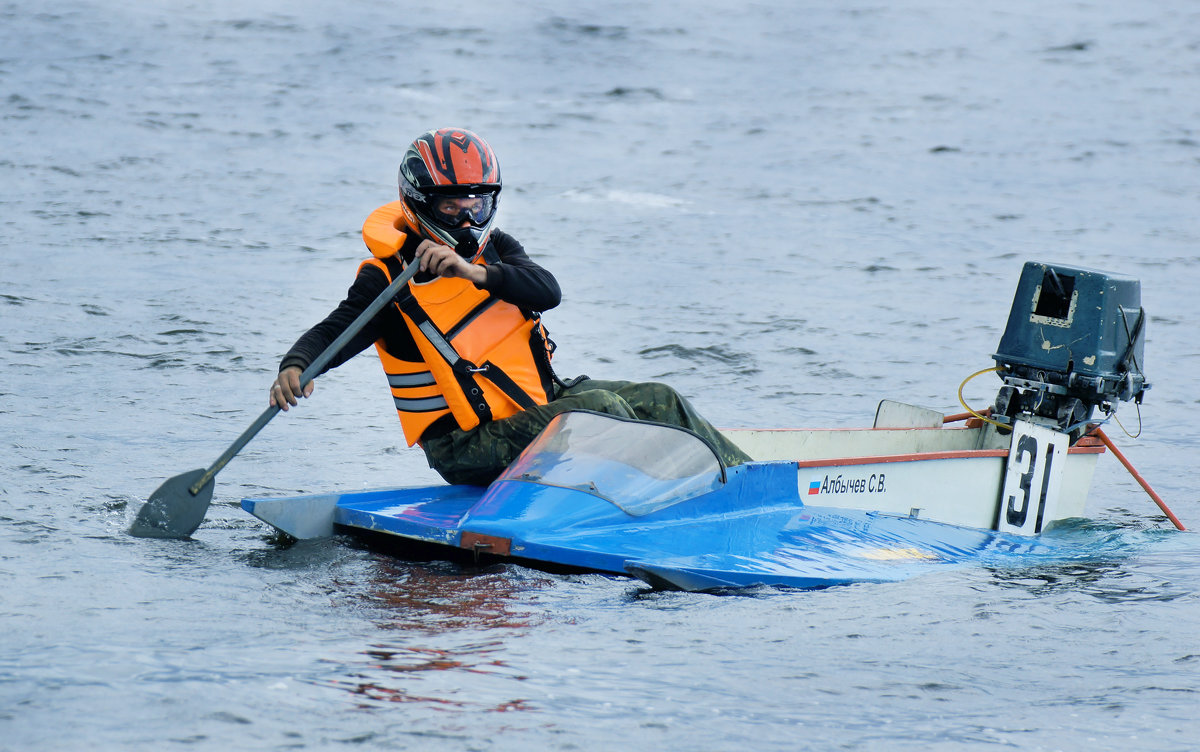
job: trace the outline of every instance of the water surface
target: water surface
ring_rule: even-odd
[[[134,540],[123,532],[143,499],[166,477],[211,463],[259,412],[279,356],[339,300],[364,253],[357,231],[371,209],[393,198],[399,153],[423,129],[454,124],[479,130],[499,152],[505,181],[500,223],[560,278],[567,302],[547,316],[563,374],[670,381],[721,426],[866,426],[884,396],[955,413],[961,380],[990,364],[1024,260],[1104,268],[1141,278],[1148,323],[1146,404],[1107,429],[1187,525],[1200,526],[1196,481],[1200,207],[1200,11],[1190,2],[966,5],[917,0],[887,4],[559,3],[130,3],[66,0],[47,7],[0,3],[0,231],[4,250],[0,287],[0,749],[875,749],[1190,750],[1200,733],[1200,545],[1175,533],[1110,455],[1099,463],[1084,531],[1114,552],[1098,561],[1023,570],[964,569],[901,583],[794,592],[765,589],[730,597],[655,592],[626,579],[400,561],[341,538],[286,546],[236,506],[239,498],[436,482],[419,452],[405,448],[377,365],[366,355],[322,379],[314,399],[274,421],[220,476],[209,519],[190,542]],[[999,384],[980,377],[964,393],[977,406],[989,404]]]

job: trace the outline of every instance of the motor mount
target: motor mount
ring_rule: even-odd
[[[1114,411],[1118,403],[1133,400],[1139,404],[1148,386],[1142,371],[1146,316],[1140,302],[1140,282],[1136,279],[1097,270],[1027,261],[1022,271],[1006,327],[994,357],[1003,386],[996,397],[993,418],[1008,425],[1018,416],[1071,433],[1083,427],[1098,406],[1106,415]]]

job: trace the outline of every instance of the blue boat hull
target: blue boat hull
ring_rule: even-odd
[[[811,471],[792,461],[756,461],[727,469],[699,436],[675,427],[622,420],[591,413],[565,413],[557,417],[503,474],[488,487],[439,486],[243,502],[245,509],[297,538],[327,535],[336,529],[387,536],[394,543],[425,547],[430,545],[474,557],[504,557],[542,566],[636,576],[657,587],[700,590],[761,585],[812,588],[860,582],[889,582],[939,569],[973,563],[1012,563],[1074,556],[1075,550],[1048,537],[959,525],[923,517],[927,499],[916,489],[894,496],[898,477],[922,467],[948,475],[944,463],[973,463],[993,452],[938,453],[903,457],[868,457],[869,463],[886,463],[888,482],[885,488],[883,469],[865,479],[846,469],[829,471],[848,487],[859,485],[871,501],[884,501],[910,513],[805,504],[799,492],[802,486],[808,499],[841,498],[836,494],[812,494]],[[1002,489],[980,477],[962,480],[960,506],[976,505],[975,519],[997,520]],[[1027,497],[1025,529],[1041,530],[1041,516],[1034,520],[1032,501]],[[1031,465],[1018,466],[1030,488]],[[945,484],[927,484],[945,497]]]
[[[635,576],[655,587],[689,590],[707,590],[758,585],[813,588],[860,582],[896,581],[939,569],[969,564],[1029,561],[1069,553],[1049,541],[874,512],[805,505],[797,493],[795,465],[780,463],[752,463],[732,469],[719,489],[637,516],[598,496],[580,490],[505,479],[489,487],[447,486],[396,489],[311,498],[332,500],[332,523],[342,531],[383,534],[403,552],[405,543],[437,545],[454,554],[488,558],[503,557],[539,565]],[[270,501],[247,499],[242,504],[251,513]]]

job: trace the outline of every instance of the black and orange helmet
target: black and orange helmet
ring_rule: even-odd
[[[431,239],[449,245],[465,257],[473,259],[484,246],[491,232],[502,183],[497,159],[490,146],[474,132],[457,128],[443,128],[422,134],[409,147],[400,163],[398,179],[400,195],[421,223],[424,234]]]

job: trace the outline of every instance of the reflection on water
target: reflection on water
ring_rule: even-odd
[[[375,621],[381,630],[438,633],[453,630],[525,630],[533,625],[529,612],[520,607],[528,598],[527,590],[550,586],[549,579],[524,579],[511,576],[506,565],[500,565],[483,569],[466,568],[449,562],[433,562],[426,564],[406,563],[385,555],[374,555],[371,579],[365,589],[357,592],[354,598],[373,607]]]
[[[337,675],[312,682],[348,692],[365,705],[377,703],[418,703],[434,707],[500,711],[529,710],[528,699],[505,697],[489,704],[489,693],[467,694],[460,700],[464,684],[477,684],[481,676],[509,683],[526,679],[502,659],[508,641],[517,641],[540,621],[522,603],[528,604],[531,591],[550,586],[549,577],[514,577],[506,565],[471,570],[445,561],[422,564],[405,562],[380,554],[370,554],[370,575],[364,583],[339,582],[352,605],[368,607],[368,615],[382,634],[412,638],[416,643],[401,643],[392,639],[370,643],[352,660],[339,660]],[[428,675],[446,674],[447,678],[428,679]]]
[[[522,681],[527,678],[514,671],[501,660],[488,656],[503,653],[502,642],[468,644],[455,650],[376,644],[361,652],[363,659],[360,664],[343,664],[340,669],[346,672],[346,678],[329,678],[311,683],[337,689],[353,694],[365,708],[377,703],[416,703],[439,707],[479,710],[486,709],[503,712],[532,709],[527,699],[519,698],[504,700],[494,705],[440,695],[427,691],[439,685],[427,686],[421,683],[422,672],[447,672]],[[453,688],[447,694],[455,693],[462,682],[456,679],[451,682]]]

